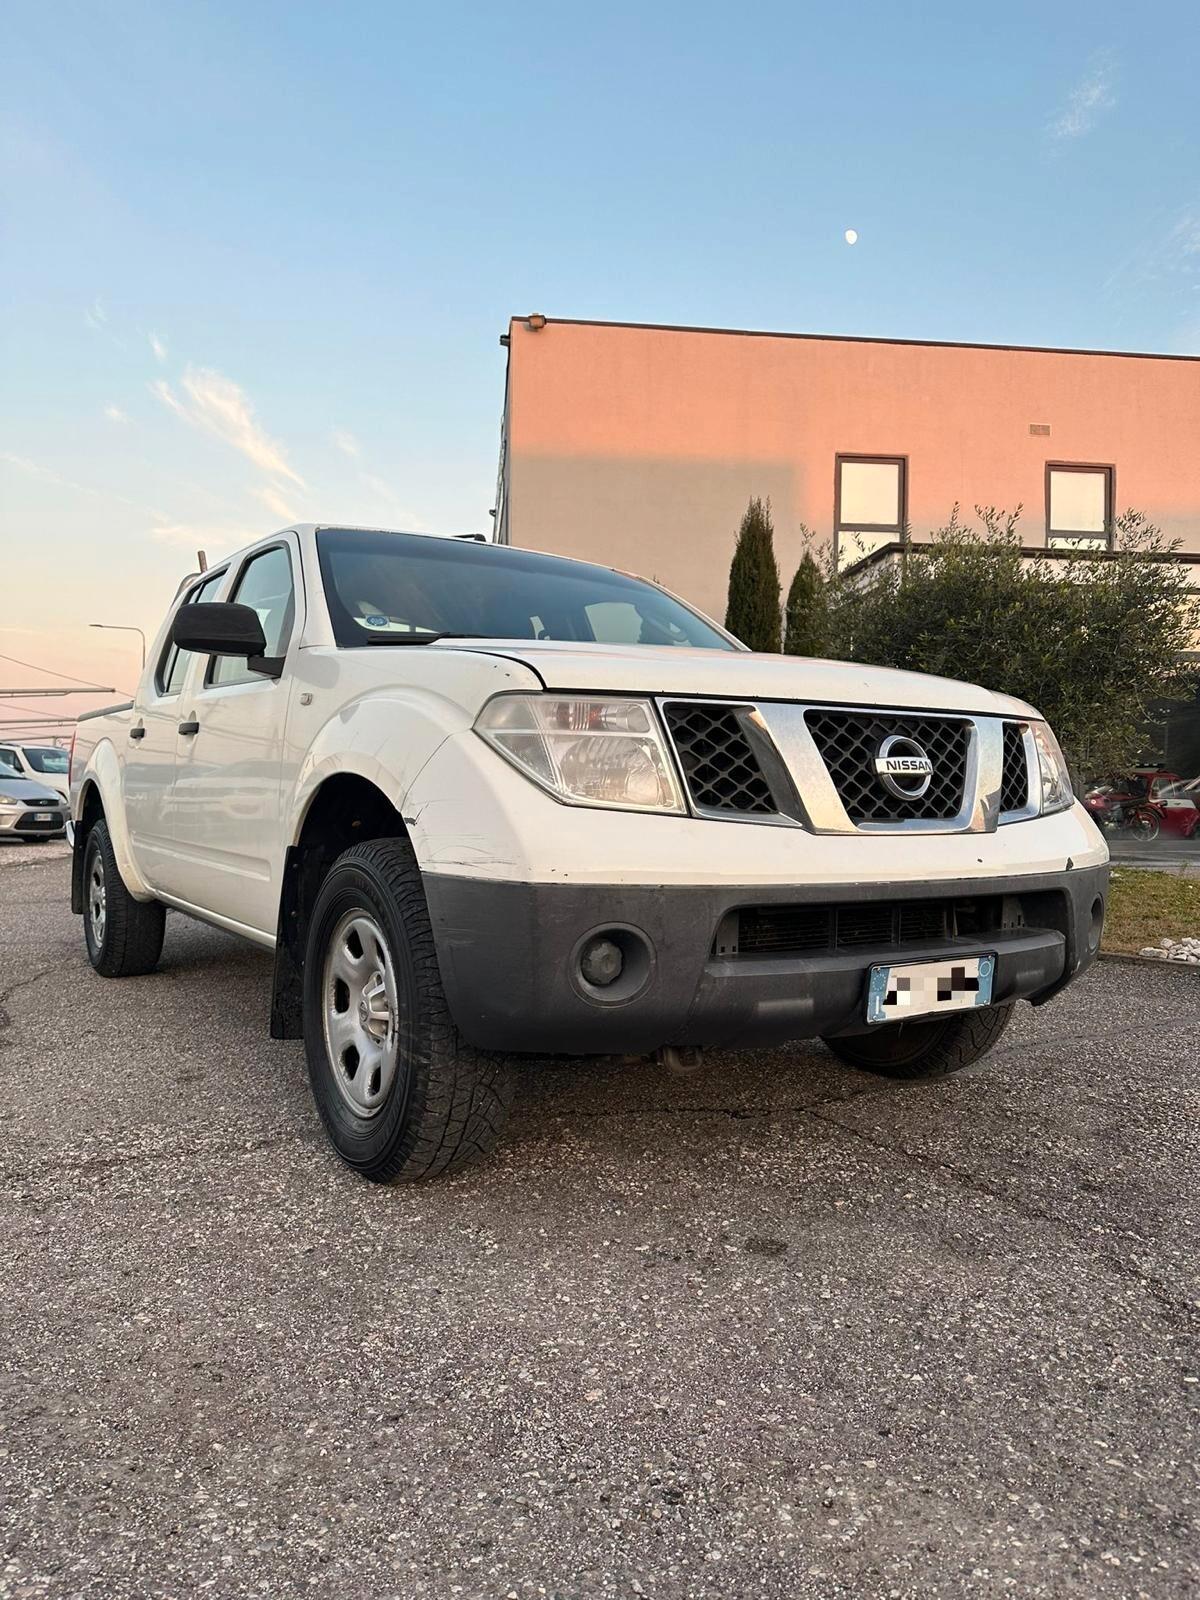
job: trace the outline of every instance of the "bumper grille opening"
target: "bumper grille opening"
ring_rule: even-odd
[[[65,814],[55,812],[51,821],[42,820],[38,815],[31,811],[21,814],[14,826],[14,831],[50,833],[63,830],[65,826]]]
[[[948,717],[820,710],[807,711],[806,722],[852,822],[859,823],[885,823],[912,820],[948,820],[957,816],[963,808],[971,727],[967,720]],[[920,797],[905,797],[891,793],[873,768],[880,745],[891,734],[911,741],[928,755],[934,769],[928,789]]]
[[[1029,775],[1022,724],[1006,721],[1003,726],[1003,774],[1000,804],[1001,813],[1022,810],[1029,802]]]
[[[661,708],[682,766],[692,801],[698,809],[735,815],[776,815],[779,808],[739,719],[739,708],[719,703],[669,702]]]
[[[866,902],[835,905],[770,905],[742,908],[729,914],[723,921],[714,942],[714,954],[722,957],[831,953],[859,948],[908,950],[926,944],[943,944],[951,939],[980,937],[998,929],[1024,926],[1020,902],[1013,896],[983,896],[958,899]]]

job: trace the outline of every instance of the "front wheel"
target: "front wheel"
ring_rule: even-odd
[[[334,1147],[348,1164],[373,1181],[405,1181],[434,1176],[490,1153],[498,1139],[511,1100],[512,1076],[507,1057],[470,1048],[457,1033],[444,996],[419,866],[406,839],[384,839],[355,846],[338,857],[321,886],[310,920],[304,970],[304,1037],[311,1085],[317,1108]]]
[[[839,1059],[856,1068],[893,1078],[914,1080],[947,1077],[971,1065],[993,1048],[1009,1024],[1014,1005],[1010,1004],[961,1012],[953,1016],[882,1025],[872,1034],[825,1038],[824,1042]]]
[[[155,969],[161,954],[165,930],[165,907],[158,901],[142,902],[132,898],[121,877],[106,822],[98,821],[92,826],[86,841],[83,866],[84,926],[87,954],[93,968],[104,977],[121,977],[145,974]]]

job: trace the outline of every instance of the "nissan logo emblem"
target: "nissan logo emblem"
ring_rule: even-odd
[[[884,788],[900,800],[916,800],[922,798],[931,786],[934,766],[923,748],[913,740],[902,735],[894,734],[882,739],[873,762],[874,770]]]

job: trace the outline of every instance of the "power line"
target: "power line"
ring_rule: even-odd
[[[63,681],[79,684],[96,690],[100,692],[112,692],[90,680],[84,680],[59,673],[53,669],[48,669],[42,666],[22,661],[0,652],[1,660],[55,677]]]
[[[52,713],[28,706],[16,701],[7,701],[4,710],[10,709],[22,712],[33,718],[44,721],[72,724],[77,720],[77,716],[57,716]],[[5,718],[6,722],[18,720]]]

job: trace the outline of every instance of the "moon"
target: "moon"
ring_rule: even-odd
[[[845,230],[843,237],[847,245],[853,246],[857,243],[859,235],[855,229],[850,228]]]

